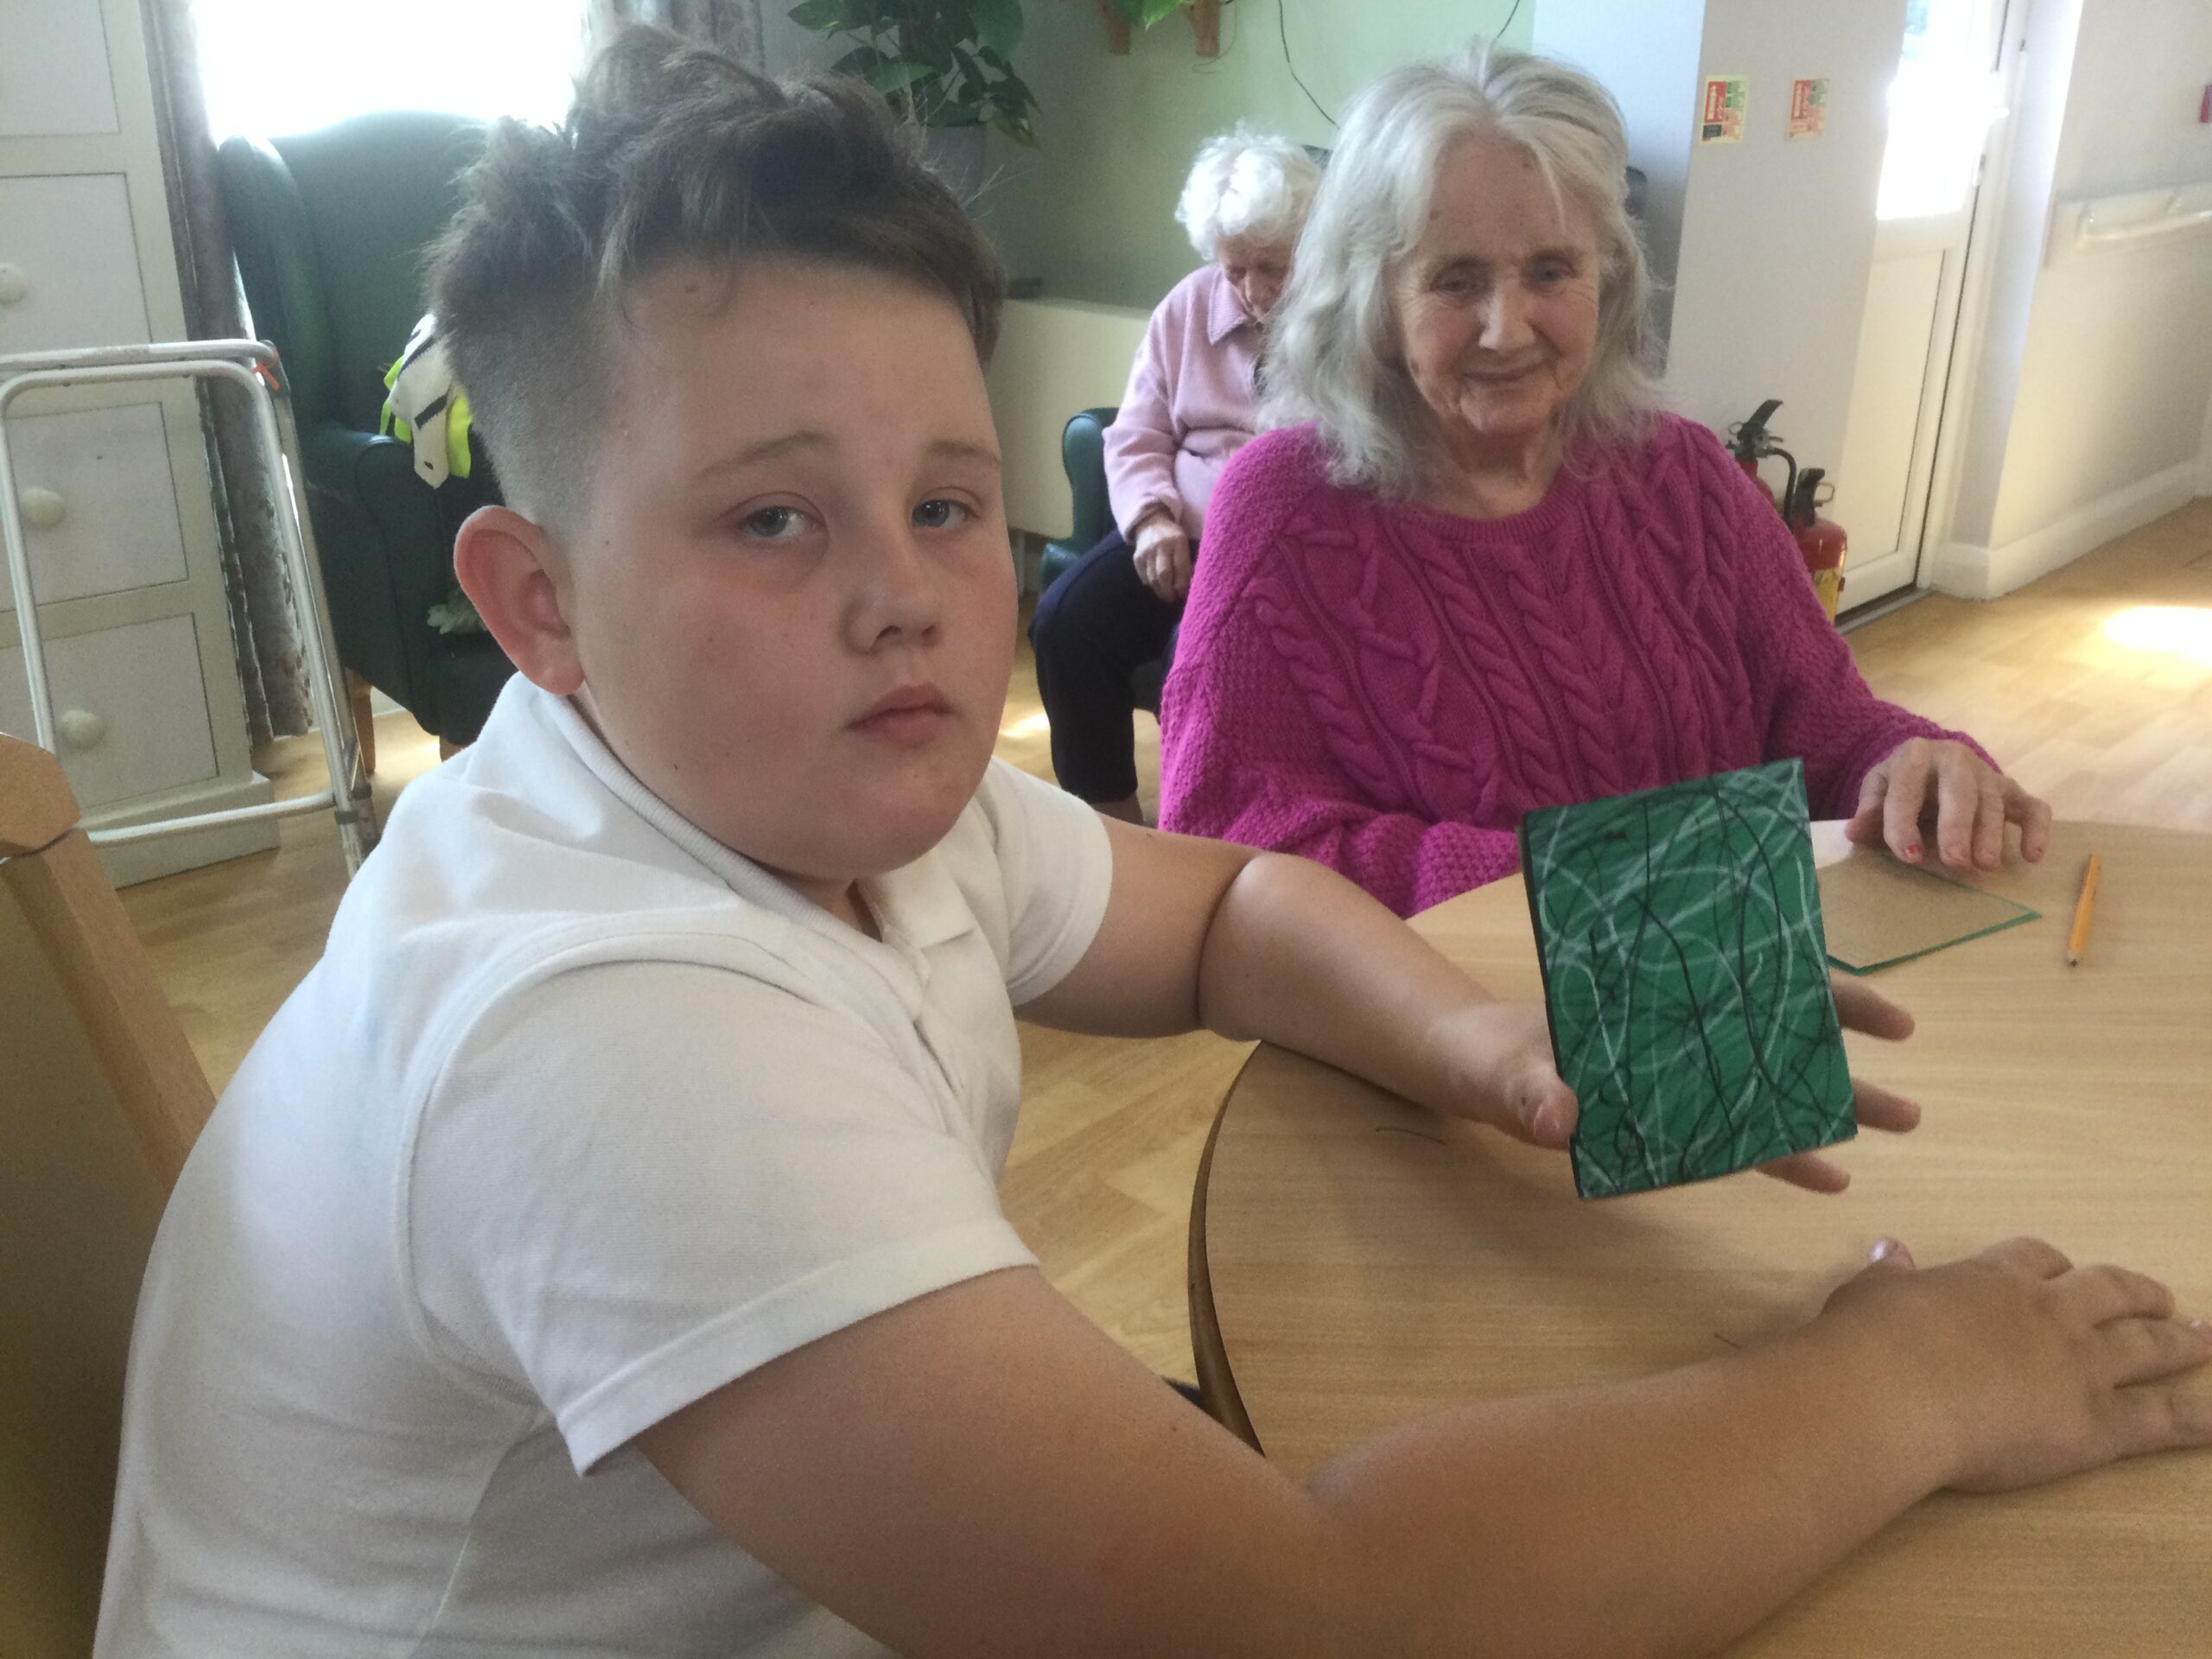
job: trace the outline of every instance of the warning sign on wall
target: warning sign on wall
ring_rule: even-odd
[[[1747,99],[1748,78],[1744,76],[1709,77],[1705,82],[1700,127],[1700,143],[1735,143],[1741,139]]]
[[[1827,77],[1797,79],[1792,82],[1786,137],[1794,140],[1823,134],[1830,81]]]

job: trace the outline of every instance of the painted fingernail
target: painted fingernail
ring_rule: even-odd
[[[1905,849],[1904,856],[1909,861],[1918,861],[1923,856],[1924,849],[1918,843],[1911,843]]]

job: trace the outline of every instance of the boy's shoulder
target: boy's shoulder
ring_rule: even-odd
[[[354,982],[376,1005],[410,1007],[430,1065],[495,1003],[511,1001],[568,971],[626,963],[695,964],[818,1004],[876,1016],[875,976],[855,970],[853,940],[782,880],[690,823],[632,777],[564,701],[522,683],[504,695],[477,746],[409,787],[377,849],[340,909],[319,974]],[[1088,825],[1079,804],[995,759],[969,804],[937,848],[885,882],[919,944],[981,931],[1010,982],[1020,973],[1021,914]]]

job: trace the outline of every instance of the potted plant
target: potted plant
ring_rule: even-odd
[[[1011,58],[1024,32],[1020,0],[803,0],[788,15],[800,26],[855,42],[830,69],[864,79],[924,128],[931,163],[964,198],[972,198],[983,182],[983,133],[988,125],[1024,145],[1034,146],[1034,95],[1012,67]]]

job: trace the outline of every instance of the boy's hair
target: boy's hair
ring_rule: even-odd
[[[1006,282],[999,262],[955,196],[921,162],[918,130],[900,126],[880,99],[860,80],[834,78],[778,84],[728,57],[651,27],[632,26],[617,35],[588,68],[560,130],[503,120],[491,130],[484,156],[461,176],[460,211],[428,256],[430,301],[458,378],[511,501],[540,522],[573,529],[582,517],[626,290],[673,260],[695,259],[728,269],[753,257],[785,257],[880,272],[943,294],[959,311],[986,362],[995,343]]]

